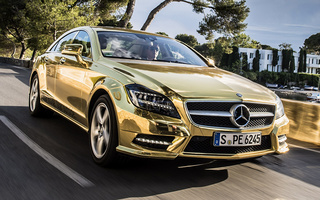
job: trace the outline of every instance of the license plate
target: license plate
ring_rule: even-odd
[[[220,132],[216,132],[214,135],[214,146],[248,146],[261,145],[261,132],[245,133],[232,133]]]

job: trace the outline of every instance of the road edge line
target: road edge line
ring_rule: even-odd
[[[300,146],[289,143],[288,146],[289,144],[289,149],[291,147],[298,148],[310,151],[317,153],[319,153],[320,155],[320,151],[312,149],[307,148]]]
[[[0,120],[23,142],[28,146],[41,157],[64,174],[83,187],[91,187],[95,185],[90,181],[72,169],[66,165],[49,153],[42,148],[36,143],[32,140],[24,133],[14,124],[9,120],[6,116],[0,115]]]

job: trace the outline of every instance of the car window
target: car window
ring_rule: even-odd
[[[80,31],[76,37],[73,41],[72,43],[75,44],[82,44],[83,46],[82,56],[91,58],[91,44],[89,36],[85,31]]]
[[[64,45],[68,44],[72,44],[71,43],[77,32],[73,32],[60,39],[60,41],[53,47],[52,51],[59,52],[60,52],[64,49]]]
[[[98,35],[100,46],[103,56],[107,57],[131,59],[146,60],[169,62],[203,66],[207,66],[205,62],[193,51],[189,48],[182,44],[174,40],[168,38],[157,36],[141,34],[133,33],[117,32],[103,31],[99,31]]]

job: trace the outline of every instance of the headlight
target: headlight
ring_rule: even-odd
[[[130,98],[132,102],[136,107],[156,113],[180,119],[180,116],[172,102],[165,96],[159,93],[149,89],[141,85],[136,84],[132,84],[130,85],[126,85],[126,88],[128,92]]]
[[[285,114],[284,112],[284,108],[281,100],[277,95],[276,98],[277,107],[276,114],[276,119],[278,119],[284,115]]]

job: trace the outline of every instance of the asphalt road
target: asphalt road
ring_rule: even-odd
[[[315,199],[320,199],[320,147],[309,144],[290,140],[291,148],[290,152],[281,156],[271,155],[262,157],[255,160],[233,161],[222,161],[179,159],[173,161],[133,159],[126,165],[120,168],[113,169],[103,168],[94,164],[90,155],[87,133],[58,115],[48,118],[34,118],[29,115],[28,106],[28,81],[31,70],[28,69],[0,63],[0,199],[30,199],[34,200],[53,199],[168,199],[260,199],[268,200]]]

